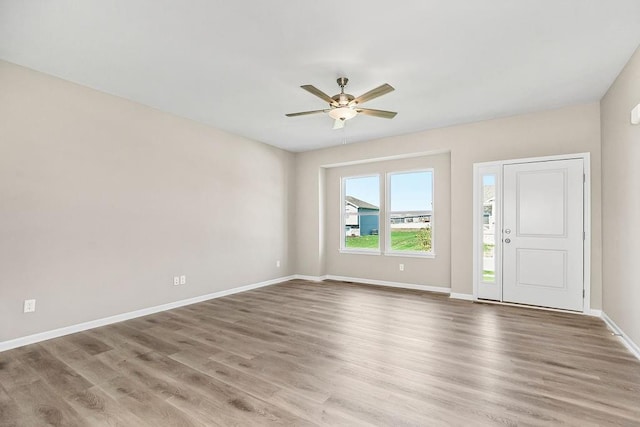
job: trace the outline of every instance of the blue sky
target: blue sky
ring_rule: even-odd
[[[392,204],[391,209],[394,211],[408,211],[433,210],[433,205],[432,200],[433,176],[432,172],[409,172],[407,173],[396,173],[392,174],[391,179],[390,189],[392,196]],[[372,176],[370,177],[349,178],[346,182],[346,194],[380,207],[380,176]]]
[[[495,175],[485,175],[481,178],[483,178],[483,185],[487,186],[494,185],[495,185]]]

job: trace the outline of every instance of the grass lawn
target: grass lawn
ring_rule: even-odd
[[[494,252],[495,245],[494,244],[490,244],[484,243],[483,246],[484,252],[484,256],[491,257],[493,256]]]
[[[347,236],[346,239],[346,248],[378,248],[379,236],[377,235],[368,235],[366,236],[359,236],[355,237]]]
[[[410,230],[395,230],[391,232],[391,245],[393,250],[420,251],[426,251],[421,245],[416,230],[408,229]],[[346,237],[346,248],[378,248],[379,236],[377,235],[366,235],[368,236],[350,237]]]
[[[487,270],[483,270],[483,281],[488,282],[494,282],[495,280],[495,272],[493,271]]]

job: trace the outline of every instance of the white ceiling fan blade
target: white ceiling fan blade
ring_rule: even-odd
[[[334,122],[333,130],[338,129],[344,128],[345,124],[345,120],[340,119],[336,119]]]

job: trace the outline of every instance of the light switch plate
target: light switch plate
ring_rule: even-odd
[[[640,124],[640,104],[638,104],[631,112],[631,123],[635,125]]]

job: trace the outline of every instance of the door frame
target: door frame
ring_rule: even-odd
[[[496,237],[496,282],[499,287],[499,299],[485,301],[509,304],[503,302],[502,293],[502,230],[503,226],[502,209],[502,203],[503,165],[561,160],[582,159],[584,175],[583,198],[583,229],[585,233],[583,243],[583,287],[584,291],[583,304],[583,314],[593,315],[591,308],[591,180],[590,153],[578,153],[540,157],[524,158],[478,163],[473,164],[473,207],[472,211],[473,221],[473,300],[482,300],[477,296],[482,276],[481,269],[483,260],[482,239],[483,224],[482,205],[482,190],[481,169],[494,169],[496,176],[496,197],[497,201],[496,209],[499,213],[496,219],[496,228],[501,231]]]

